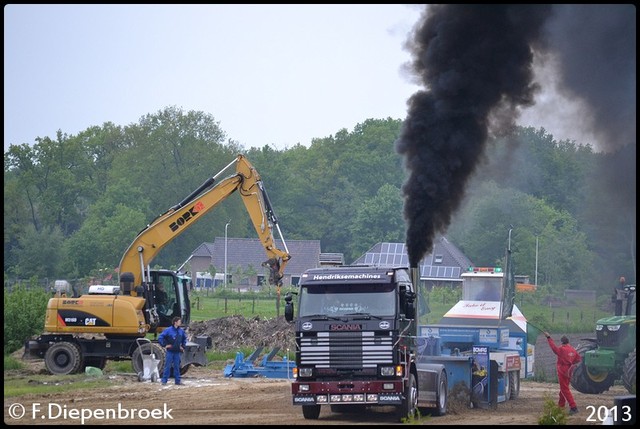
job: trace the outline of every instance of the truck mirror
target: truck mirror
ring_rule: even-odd
[[[287,292],[284,298],[285,304],[285,308],[284,310],[285,320],[289,322],[293,321],[294,315],[294,308],[292,292]]]
[[[284,310],[285,320],[289,322],[293,321],[294,315],[294,306],[292,301],[291,303],[291,298],[290,296],[288,301],[285,297],[285,308]]]
[[[408,319],[414,319],[415,317],[415,301],[416,295],[414,292],[408,291],[406,292],[405,293],[406,300],[405,309],[405,317]]]

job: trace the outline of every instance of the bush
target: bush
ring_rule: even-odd
[[[5,354],[9,354],[21,348],[26,340],[43,331],[45,314],[48,301],[50,297],[42,288],[37,286],[33,288],[29,289],[22,285],[16,285],[10,293],[5,287],[4,291],[4,350]]]
[[[539,425],[567,425],[567,415],[564,409],[559,407],[551,398],[547,397],[544,403],[543,414],[538,420]]]

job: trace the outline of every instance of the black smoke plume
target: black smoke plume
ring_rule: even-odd
[[[408,101],[408,114],[396,145],[397,151],[405,157],[405,164],[409,171],[409,178],[402,187],[405,196],[404,215],[407,222],[406,244],[410,265],[415,268],[425,253],[432,250],[434,237],[437,232],[444,232],[464,196],[465,185],[481,159],[490,130],[497,131],[514,123],[518,107],[532,104],[536,86],[533,82],[533,57],[532,46],[540,42],[543,24],[551,13],[551,5],[430,5],[423,23],[417,27],[408,45],[413,54],[412,70],[420,79],[427,89],[416,93]]]
[[[404,158],[409,176],[403,187],[405,219],[407,223],[406,246],[411,266],[417,266],[424,254],[431,251],[436,233],[445,232],[464,197],[466,184],[482,160],[488,136],[508,133],[517,120],[519,109],[534,105],[536,92],[545,81],[535,82],[534,57],[554,59],[559,89],[564,95],[582,101],[584,116],[575,122],[575,127],[589,127],[600,139],[590,144],[604,151],[616,150],[630,144],[635,148],[635,61],[635,7],[631,5],[448,5],[428,5],[406,44],[413,58],[409,69],[424,87],[407,101],[408,112],[395,148]],[[629,169],[635,195],[635,156]]]

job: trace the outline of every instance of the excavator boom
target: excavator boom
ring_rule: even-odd
[[[128,272],[133,274],[135,285],[149,284],[148,269],[151,262],[162,248],[233,193],[238,191],[248,212],[255,229],[268,257],[263,265],[271,270],[270,282],[280,286],[285,268],[290,257],[262,181],[258,172],[243,155],[238,155],[236,159],[214,176],[210,178],[183,200],[158,217],[138,234],[125,253],[121,261],[119,269],[120,274]],[[285,249],[281,250],[276,247],[273,232],[273,228],[277,229]],[[235,163],[235,174],[225,178],[216,183],[217,179]],[[135,288],[131,293],[135,295]]]

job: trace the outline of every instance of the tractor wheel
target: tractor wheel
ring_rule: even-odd
[[[506,399],[514,400],[517,399],[519,395],[520,385],[520,372],[518,371],[512,371],[509,375],[509,379],[508,381],[510,385],[510,397]]]
[[[155,358],[159,360],[158,365],[158,370],[161,375],[164,369],[165,359],[165,351],[159,344],[155,343],[145,343],[140,347],[136,345],[134,350],[131,356],[132,361],[133,371],[136,373],[144,372],[144,365],[142,355],[146,356],[151,354],[151,353],[155,354]]]
[[[636,393],[636,351],[634,348],[633,352],[630,352],[624,363],[623,374],[622,380],[625,387],[629,393],[635,395]]]
[[[53,344],[46,352],[44,357],[47,370],[52,374],[57,375],[64,375],[76,373],[83,367],[83,362],[79,345],[66,341]]]
[[[313,420],[317,420],[319,417],[321,409],[321,405],[303,405],[302,408],[303,415],[305,419]]]
[[[608,371],[599,371],[593,368],[589,369],[585,364],[585,353],[591,350],[597,349],[597,344],[590,342],[586,343],[582,343],[577,347],[576,351],[581,355],[582,361],[574,367],[571,376],[571,385],[578,391],[585,394],[599,394],[609,389],[615,383],[616,376]]]
[[[411,421],[416,415],[417,408],[418,388],[415,376],[413,373],[410,373],[406,391],[405,392],[403,401],[402,399],[402,404],[397,407],[397,416],[400,422]]]

